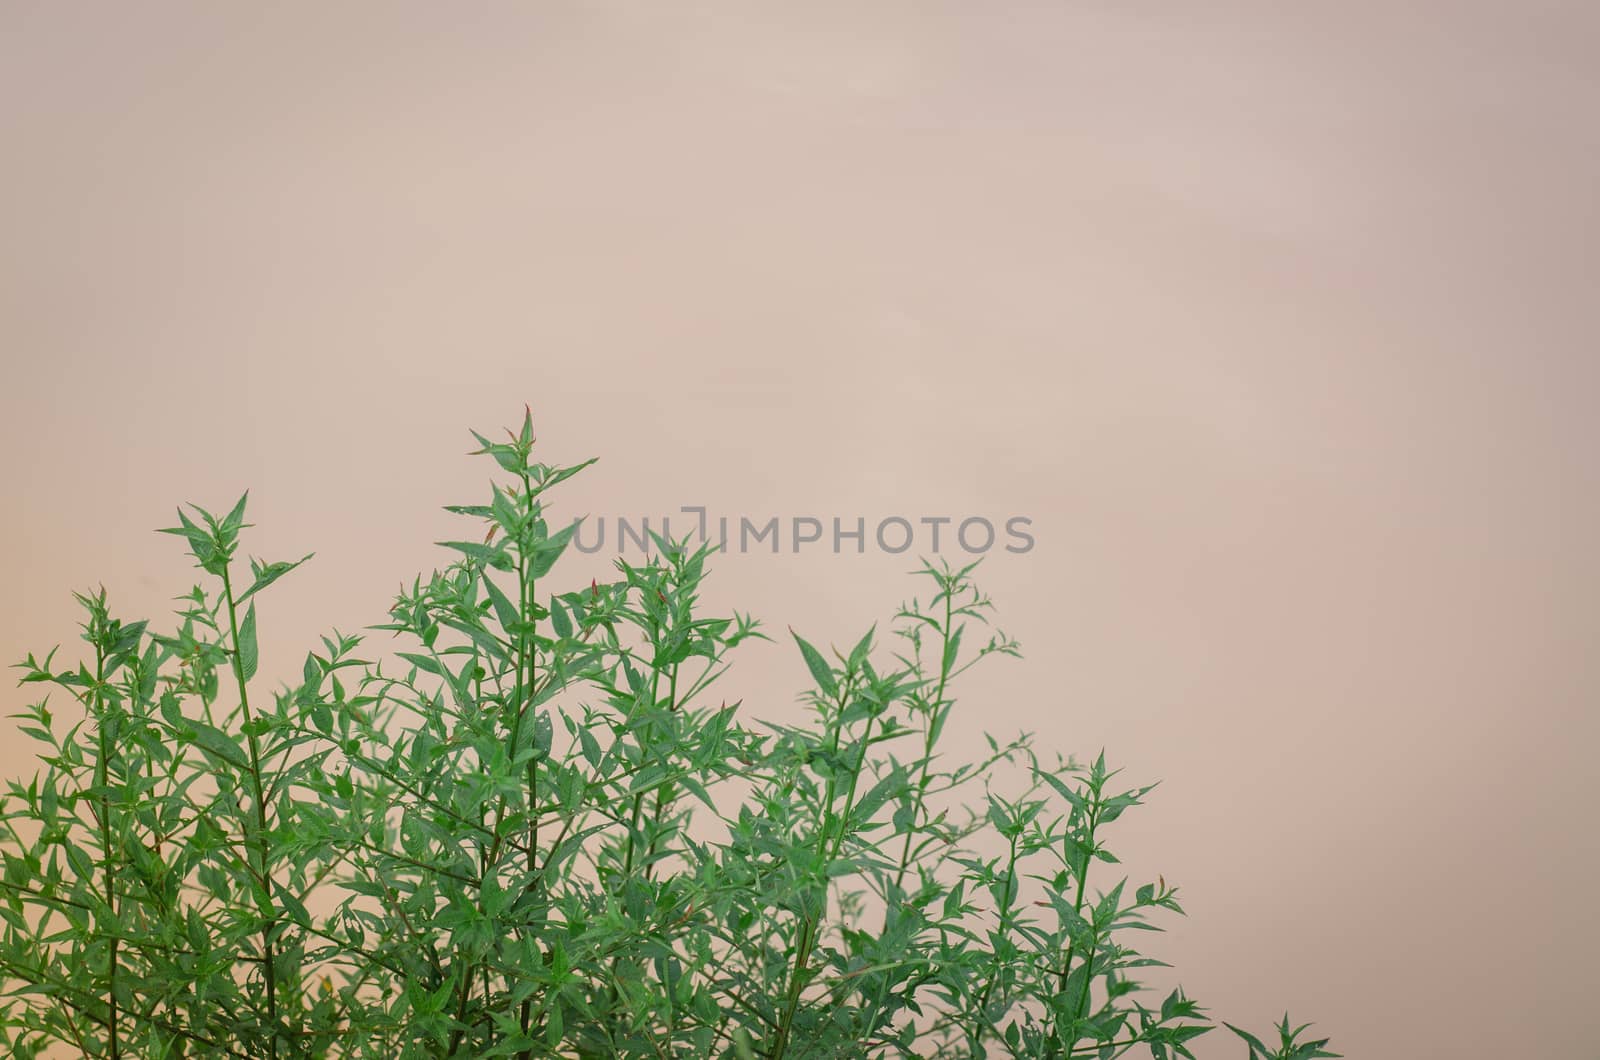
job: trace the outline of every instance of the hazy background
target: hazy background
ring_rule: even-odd
[[[263,670],[291,674],[319,631],[380,621],[398,581],[445,560],[429,543],[453,531],[439,504],[478,500],[488,477],[465,432],[515,422],[530,401],[551,459],[603,458],[568,494],[573,511],[654,516],[690,503],[752,516],[1031,515],[1036,549],[988,560],[984,581],[1029,655],[969,684],[959,738],[1031,727],[1045,745],[1090,755],[1105,745],[1135,780],[1164,779],[1149,808],[1117,825],[1130,871],[1179,882],[1192,918],[1153,946],[1218,1016],[1259,1027],[1286,1009],[1319,1024],[1351,1058],[1595,1058],[1597,631],[1597,180],[1600,176],[1600,16],[1583,3],[282,4],[37,4],[0,2],[0,447],[1,654],[7,661],[76,636],[70,591],[103,582],[122,614],[159,617],[192,580],[175,540],[153,534],[182,499],[222,507],[251,487],[256,555],[319,557],[263,601]],[[906,556],[826,554],[729,556],[711,595],[820,640],[850,641],[912,591]],[[753,715],[785,716],[804,675],[790,645],[745,650],[737,688]],[[0,773],[32,770],[9,720],[0,724]],[[1212,1035],[1200,1056],[1236,1058],[1234,1043]]]

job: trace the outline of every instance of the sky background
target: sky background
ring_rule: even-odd
[[[1161,788],[1113,834],[1131,874],[1179,883],[1190,915],[1152,947],[1218,1017],[1260,1027],[1290,1009],[1358,1059],[1595,1058],[1597,773],[1600,300],[1595,298],[1600,168],[1600,9],[1582,3],[1062,3],[269,5],[5,3],[0,3],[0,494],[1,653],[7,661],[75,638],[73,591],[103,583],[121,614],[158,618],[193,581],[176,540],[154,534],[182,500],[223,508],[251,488],[255,555],[317,558],[262,601],[263,676],[292,676],[318,633],[380,621],[399,582],[448,560],[430,544],[454,531],[440,504],[479,500],[488,479],[466,433],[518,422],[528,401],[550,460],[602,459],[567,492],[572,514],[659,516],[689,504],[750,517],[1028,516],[1036,547],[986,559],[981,578],[1028,657],[975,673],[951,729],[963,747],[1026,727],[1048,748],[1108,757]],[[709,600],[846,645],[913,592],[909,556],[812,550],[725,557]],[[753,716],[794,717],[805,671],[791,645],[743,649],[735,687]],[[2,721],[0,773],[31,772],[28,746]],[[1202,1060],[1239,1055],[1215,1034],[1196,1049]]]

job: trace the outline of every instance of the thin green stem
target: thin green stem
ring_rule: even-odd
[[[1084,859],[1083,868],[1078,880],[1074,903],[1074,917],[1080,920],[1087,893],[1088,871],[1093,862],[1100,809],[1100,792],[1095,789],[1095,801],[1090,810],[1088,825],[1088,852]],[[1084,1016],[1092,984],[1093,961],[1096,947],[1091,943],[1084,966],[1085,980],[1081,996],[1074,1004],[1073,1020],[1068,1032],[1076,1037],[1077,1027]],[[1067,988],[1075,951],[1075,943],[1070,941],[1060,974],[1060,989],[1064,992]]]
[[[919,822],[925,812],[925,803],[930,774],[938,713],[942,706],[950,671],[950,661],[948,654],[953,616],[953,587],[947,587],[945,594],[945,616],[941,629],[940,674],[934,698],[930,706],[928,723],[924,733],[924,749],[916,791],[912,824],[907,830],[894,881],[894,890],[898,892],[903,888],[904,879],[908,870],[913,840]]]
[[[654,858],[661,835],[661,829],[668,798],[668,790],[671,785],[670,780],[665,780],[657,789],[652,828],[644,866],[644,874],[647,881],[651,878],[655,865]],[[679,666],[675,663],[672,667],[669,678],[669,689],[667,710],[669,714],[678,711],[677,695]]]
[[[107,728],[106,707],[103,691],[105,655],[103,642],[95,644],[96,666],[93,702],[98,738],[98,749],[96,786],[100,791],[99,814],[102,845],[102,861],[104,897],[109,919],[116,921],[116,896],[114,882],[113,836],[109,790],[109,767],[112,751],[110,735]],[[119,938],[113,930],[108,945],[107,1023],[108,1053],[111,1060],[119,1060],[121,1055],[117,993],[119,956]],[[97,614],[94,621],[102,621]]]
[[[923,751],[914,798],[912,819],[907,829],[892,888],[885,893],[884,931],[887,931],[895,894],[903,891],[904,881],[911,861],[913,841],[925,810],[930,780],[938,712],[941,708],[950,674],[950,661],[947,657],[954,611],[952,586],[946,588],[944,621],[941,627],[940,658],[940,675],[924,732]],[[879,994],[876,1010],[868,1027],[868,1035],[876,1033],[889,988],[886,982]]]
[[[831,821],[835,794],[835,782],[831,774],[826,784],[819,851],[823,876],[818,908],[809,910],[803,920],[784,1008],[770,1055],[771,1060],[782,1060],[791,1040],[793,1024],[804,987],[810,959],[818,938],[819,926],[827,904],[828,868],[837,857],[847,831],[860,776],[871,741],[871,733],[876,720],[869,718],[851,775],[844,808],[837,818]],[[836,705],[836,714],[830,732],[829,752],[836,755],[843,722],[843,714],[853,688],[853,682],[847,680],[841,688]]]
[[[1000,910],[1000,933],[1003,938],[1012,926],[1013,908],[1017,883],[1016,876],[1018,835],[1012,835],[1009,842],[1005,893]],[[975,1026],[973,1030],[972,1047],[974,1060],[978,1060],[984,1037],[993,1026],[987,1016],[987,1007],[999,976],[997,972],[989,977],[975,1007]]]
[[[639,835],[638,828],[645,796],[644,791],[634,794],[624,858],[623,873],[624,878],[632,875],[635,860],[635,852]],[[650,625],[650,645],[653,657],[660,653],[662,627],[660,622],[652,618]],[[653,712],[659,705],[659,686],[661,673],[659,668],[652,666],[650,704]]]
[[[537,654],[533,615],[536,604],[535,578],[528,576],[526,556],[519,556],[518,570],[521,611],[525,627],[519,631],[517,686],[527,689],[518,710],[518,723],[520,729],[522,712],[532,708],[535,697]],[[528,815],[527,868],[530,875],[529,888],[541,886],[542,876],[537,861],[539,841],[538,762],[534,758],[527,767]],[[529,1034],[532,1026],[533,1001],[531,997],[523,1000],[519,1013],[519,1028],[524,1035]],[[529,478],[524,471],[522,477],[523,490],[532,514],[533,502]],[[533,1051],[531,1047],[520,1054],[519,1060],[533,1060]],[[524,665],[527,669],[526,684],[521,671]],[[487,1004],[488,987],[486,982],[485,991]]]
[[[270,1032],[268,1051],[270,1060],[277,1060],[280,1028],[277,1007],[277,956],[273,937],[277,923],[277,914],[271,895],[271,875],[267,812],[262,773],[260,743],[249,702],[239,638],[236,600],[232,589],[229,563],[223,563],[221,570],[229,622],[230,642],[233,649],[233,663],[245,726],[250,763],[250,780],[256,820],[257,880],[265,896],[268,912],[261,934],[265,988]]]

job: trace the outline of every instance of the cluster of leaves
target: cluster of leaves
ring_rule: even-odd
[[[38,775],[10,783],[1,810],[0,1043],[25,1060],[63,1045],[86,1057],[366,1058],[609,1057],[739,1058],[924,1057],[1185,1057],[1210,1022],[1180,990],[1145,1005],[1134,976],[1157,963],[1129,944],[1159,914],[1181,912],[1173,886],[1121,880],[1103,833],[1150,789],[1122,787],[1104,761],[1040,763],[1026,735],[953,765],[940,744],[962,674],[986,657],[1017,654],[964,567],[924,566],[928,595],[901,607],[884,639],[870,630],[847,651],[826,652],[793,635],[811,683],[805,724],[748,724],[713,692],[740,642],[765,636],[750,617],[703,615],[700,598],[709,548],[657,537],[655,556],[603,583],[562,587],[552,575],[573,530],[551,528],[547,492],[581,469],[536,462],[531,417],[505,442],[478,441],[508,476],[483,504],[452,507],[484,531],[447,545],[455,562],[399,594],[382,626],[404,645],[378,661],[361,658],[362,638],[334,633],[305,658],[297,683],[261,695],[254,597],[300,564],[250,562],[246,585],[238,559],[245,500],[221,518],[197,508],[174,528],[210,581],[184,597],[171,634],[112,618],[103,592],[79,596],[91,658],[69,669],[29,656],[21,680],[66,692],[72,705],[58,718],[45,698],[20,715],[22,732],[40,744]],[[1278,1050],[1242,1033],[1254,1060],[1333,1056],[1285,1024]],[[1020,778],[1010,795],[993,790],[1004,775]]]

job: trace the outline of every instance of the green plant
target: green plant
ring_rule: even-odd
[[[548,493],[580,469],[535,462],[531,415],[506,443],[477,439],[507,477],[482,503],[449,509],[480,524],[469,540],[446,542],[455,562],[399,593],[381,629],[403,644],[387,658],[362,659],[363,639],[334,632],[305,657],[297,682],[266,695],[258,685],[257,596],[303,562],[239,562],[246,500],[219,517],[197,508],[174,527],[208,580],[185,596],[171,632],[112,617],[104,591],[80,595],[89,658],[71,667],[28,656],[21,678],[70,697],[58,715],[48,696],[19,714],[21,731],[40,744],[38,775],[10,784],[0,815],[3,838],[0,1039],[22,1059],[62,1046],[88,1057],[394,1058],[571,1057],[1117,1057],[1182,1057],[1211,1024],[1180,990],[1146,1006],[1133,976],[1155,964],[1128,943],[1157,914],[1182,912],[1166,881],[1127,886],[1103,836],[1150,788],[1122,786],[1106,763],[1040,762],[1027,736],[990,744],[976,760],[950,765],[942,739],[960,677],[986,657],[1017,655],[966,568],[924,565],[925,598],[900,607],[885,638],[870,630],[845,651],[826,652],[793,635],[811,682],[809,722],[752,726],[712,692],[740,643],[765,636],[750,617],[703,615],[699,595],[710,549],[656,537],[656,556],[601,584],[563,585],[553,573],[574,529],[552,526]],[[1252,1057],[1328,1057],[1321,1042],[1300,1046],[1286,1024],[1278,1053],[1245,1035]]]

